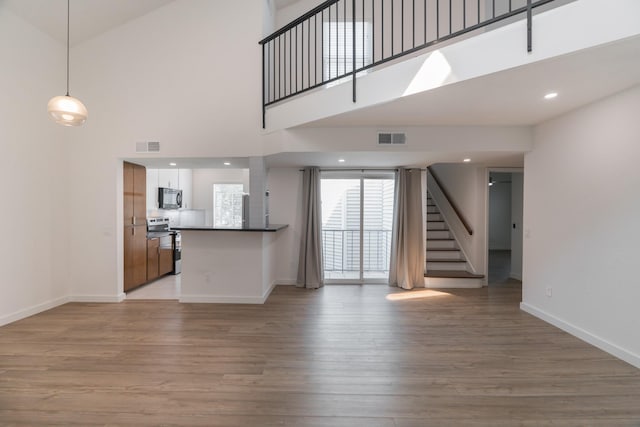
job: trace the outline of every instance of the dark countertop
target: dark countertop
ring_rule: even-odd
[[[176,226],[172,227],[172,230],[183,231],[230,231],[253,232],[275,232],[288,227],[288,224],[272,224],[267,227],[248,227],[244,228],[240,227],[224,227],[202,226]]]

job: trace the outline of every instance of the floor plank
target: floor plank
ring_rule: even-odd
[[[314,291],[278,286],[265,305],[181,304],[175,301],[128,301],[118,304],[71,303],[0,328],[0,425],[193,426],[339,426],[407,427],[420,426],[640,426],[640,371],[518,309],[522,291],[518,283],[507,283],[493,288],[406,292],[384,286],[330,286]]]

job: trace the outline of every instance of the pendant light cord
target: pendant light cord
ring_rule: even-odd
[[[69,54],[70,49],[69,44],[69,37],[70,31],[69,33],[70,23],[70,0],[67,0],[68,5],[67,12],[67,77],[67,89],[66,96],[69,96],[69,66],[70,62],[69,60],[70,52]]]

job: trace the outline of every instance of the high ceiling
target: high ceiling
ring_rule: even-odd
[[[172,2],[174,0],[71,0],[70,5],[70,46],[76,45],[155,10]],[[62,43],[66,43],[67,0],[0,0],[0,7],[6,7],[16,15],[28,22]],[[299,0],[273,0],[278,9],[291,5]]]

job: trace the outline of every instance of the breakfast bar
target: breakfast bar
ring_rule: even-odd
[[[276,275],[276,243],[281,231],[288,226],[274,224],[264,227],[227,228],[203,226],[180,226],[172,228],[182,233],[182,250],[183,254],[180,302],[191,303],[233,303],[260,304],[264,303],[275,285]]]

